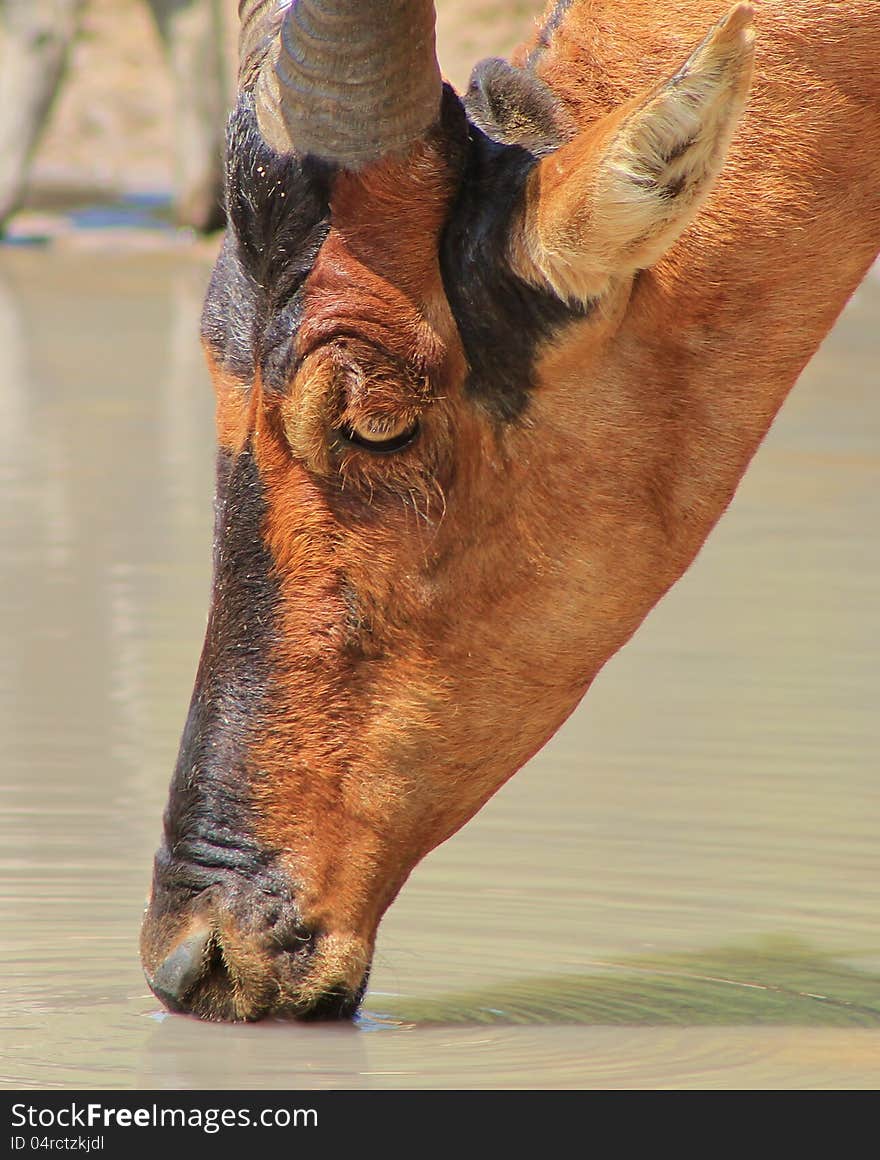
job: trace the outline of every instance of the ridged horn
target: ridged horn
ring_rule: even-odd
[[[240,0],[240,87],[253,90],[258,122],[265,141],[278,152],[309,153],[354,169],[391,153],[401,152],[422,136],[439,114],[442,85],[435,44],[435,11],[433,2],[422,0],[288,0],[282,3],[259,0]]]
[[[252,91],[259,72],[277,40],[286,6],[275,0],[239,0],[239,62],[238,85],[240,90]]]

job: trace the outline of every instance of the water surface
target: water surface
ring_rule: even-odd
[[[195,340],[207,260],[182,250],[121,255],[48,248],[0,251],[0,1084],[11,1087],[597,1087],[878,1086],[880,1082],[880,668],[880,545],[877,496],[880,492],[880,281],[868,279],[793,394],[731,507],[694,567],[605,671],[568,725],[465,829],[420,865],[382,925],[365,1017],[356,1026],[210,1026],[160,1013],[139,972],[137,934],[167,787],[201,644],[208,596],[213,458],[212,399]]]

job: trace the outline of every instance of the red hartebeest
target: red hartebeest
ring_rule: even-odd
[[[150,986],[169,1007],[216,1019],[350,1015],[361,1000],[380,918],[418,861],[463,824],[565,721],[601,667],[689,565],[723,510],[787,392],[876,255],[880,238],[880,99],[875,72],[880,0],[782,0],[720,12],[710,0],[629,0],[560,0],[513,61],[479,64],[464,101],[441,83],[433,46],[433,5],[422,0],[298,0],[294,5],[242,0],[241,95],[229,126],[227,198],[230,226],[205,304],[203,337],[218,397],[219,455],[213,599],[207,637],[173,782],[142,941]]]

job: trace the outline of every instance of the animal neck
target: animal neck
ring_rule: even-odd
[[[880,242],[880,97],[875,78],[875,52],[880,33],[880,6],[873,0],[824,5],[795,0],[760,7],[755,87],[716,189],[692,226],[662,262],[637,277],[620,329],[590,368],[587,408],[601,428],[608,407],[629,407],[638,432],[631,456],[617,460],[641,475],[643,487],[659,505],[673,550],[663,581],[671,583],[689,563],[727,503],[784,398],[877,255]],[[658,37],[653,3],[576,2],[534,65],[542,78],[564,97],[571,112],[582,125],[669,71],[716,13],[713,3],[670,4],[670,21]],[[561,369],[545,365],[546,382]],[[565,358],[570,368],[575,351],[570,343]]]
[[[694,222],[663,260],[614,293],[602,307],[543,350],[537,364],[531,418],[545,434],[545,455],[515,432],[511,471],[518,502],[534,504],[524,517],[532,529],[543,527],[545,494],[565,495],[540,550],[567,581],[571,599],[558,597],[545,616],[572,625],[589,610],[589,639],[579,641],[572,682],[585,686],[692,561],[724,510],[786,395],[873,261],[880,245],[880,113],[871,46],[880,36],[880,7],[875,1],[816,6],[799,2],[761,6],[755,87],[717,186]],[[688,0],[686,15],[673,1],[671,22],[659,36],[652,3],[575,2],[543,48],[533,49],[534,67],[584,125],[673,70],[717,13],[701,0]]]

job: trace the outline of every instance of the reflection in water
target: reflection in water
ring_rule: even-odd
[[[756,948],[729,948],[683,955],[648,957],[623,963],[596,963],[593,974],[549,976],[514,981],[485,991],[416,1001],[399,999],[386,1005],[391,1014],[423,1026],[464,1024],[583,1024],[652,1026],[670,1024],[683,1026],[768,1025],[880,1027],[880,976],[869,974],[790,940],[770,940]]]
[[[13,481],[17,458],[25,447],[27,368],[21,329],[22,323],[15,299],[0,270],[0,478],[4,485]]]
[[[366,1036],[352,1024],[330,1025],[273,1023],[227,1027],[201,1024],[187,1017],[179,1018],[159,1016],[142,1054],[135,1086],[149,1089],[201,1088],[219,1090],[240,1088],[242,1075],[258,1077],[270,1087],[332,1089],[351,1085],[351,1077],[363,1075],[369,1071]]]
[[[206,1027],[188,1018],[160,1017],[143,1051],[136,1086],[149,1089],[197,1088],[236,1089],[246,1075],[255,1086],[315,1089],[430,1086],[437,1075],[437,1050],[458,1073],[449,1086],[496,1086],[501,1072],[511,1082],[535,1086],[674,1086],[675,1078],[658,1073],[658,1066],[681,1070],[711,1087],[713,1070],[720,1085],[762,1083],[762,1076],[784,1079],[775,1056],[781,1049],[792,1072],[818,1053],[823,1058],[828,1082],[855,1085],[880,1075],[880,979],[789,940],[769,940],[762,945],[597,966],[591,975],[560,975],[517,980],[497,989],[418,1000],[401,996],[384,1002],[385,1016],[364,1015],[357,1027],[323,1027],[275,1022],[256,1026]],[[878,1029],[849,1040],[834,1028]],[[627,1060],[625,1044],[637,1037],[639,1048]],[[676,1046],[672,1061],[657,1045]]]
[[[26,394],[27,370],[21,332],[21,321],[15,301],[0,272],[0,495],[11,496],[16,488],[21,471],[20,458],[26,443],[27,428],[26,417]],[[12,695],[16,677],[13,649],[4,646],[0,651],[0,739],[11,737],[14,726],[14,709]]]
[[[874,534],[880,465],[877,327],[880,281],[865,285],[795,394],[698,564],[597,682],[587,702],[547,748],[463,831],[420,866],[382,925],[365,1018],[355,1027],[294,1026],[214,1027],[158,1014],[137,963],[137,932],[166,791],[200,646],[208,597],[214,444],[211,394],[195,338],[207,263],[183,252],[121,255],[14,250],[0,253],[0,905],[0,1083],[11,1086],[284,1087],[877,1085],[880,1081],[880,850],[880,792],[876,782],[880,542]]]

